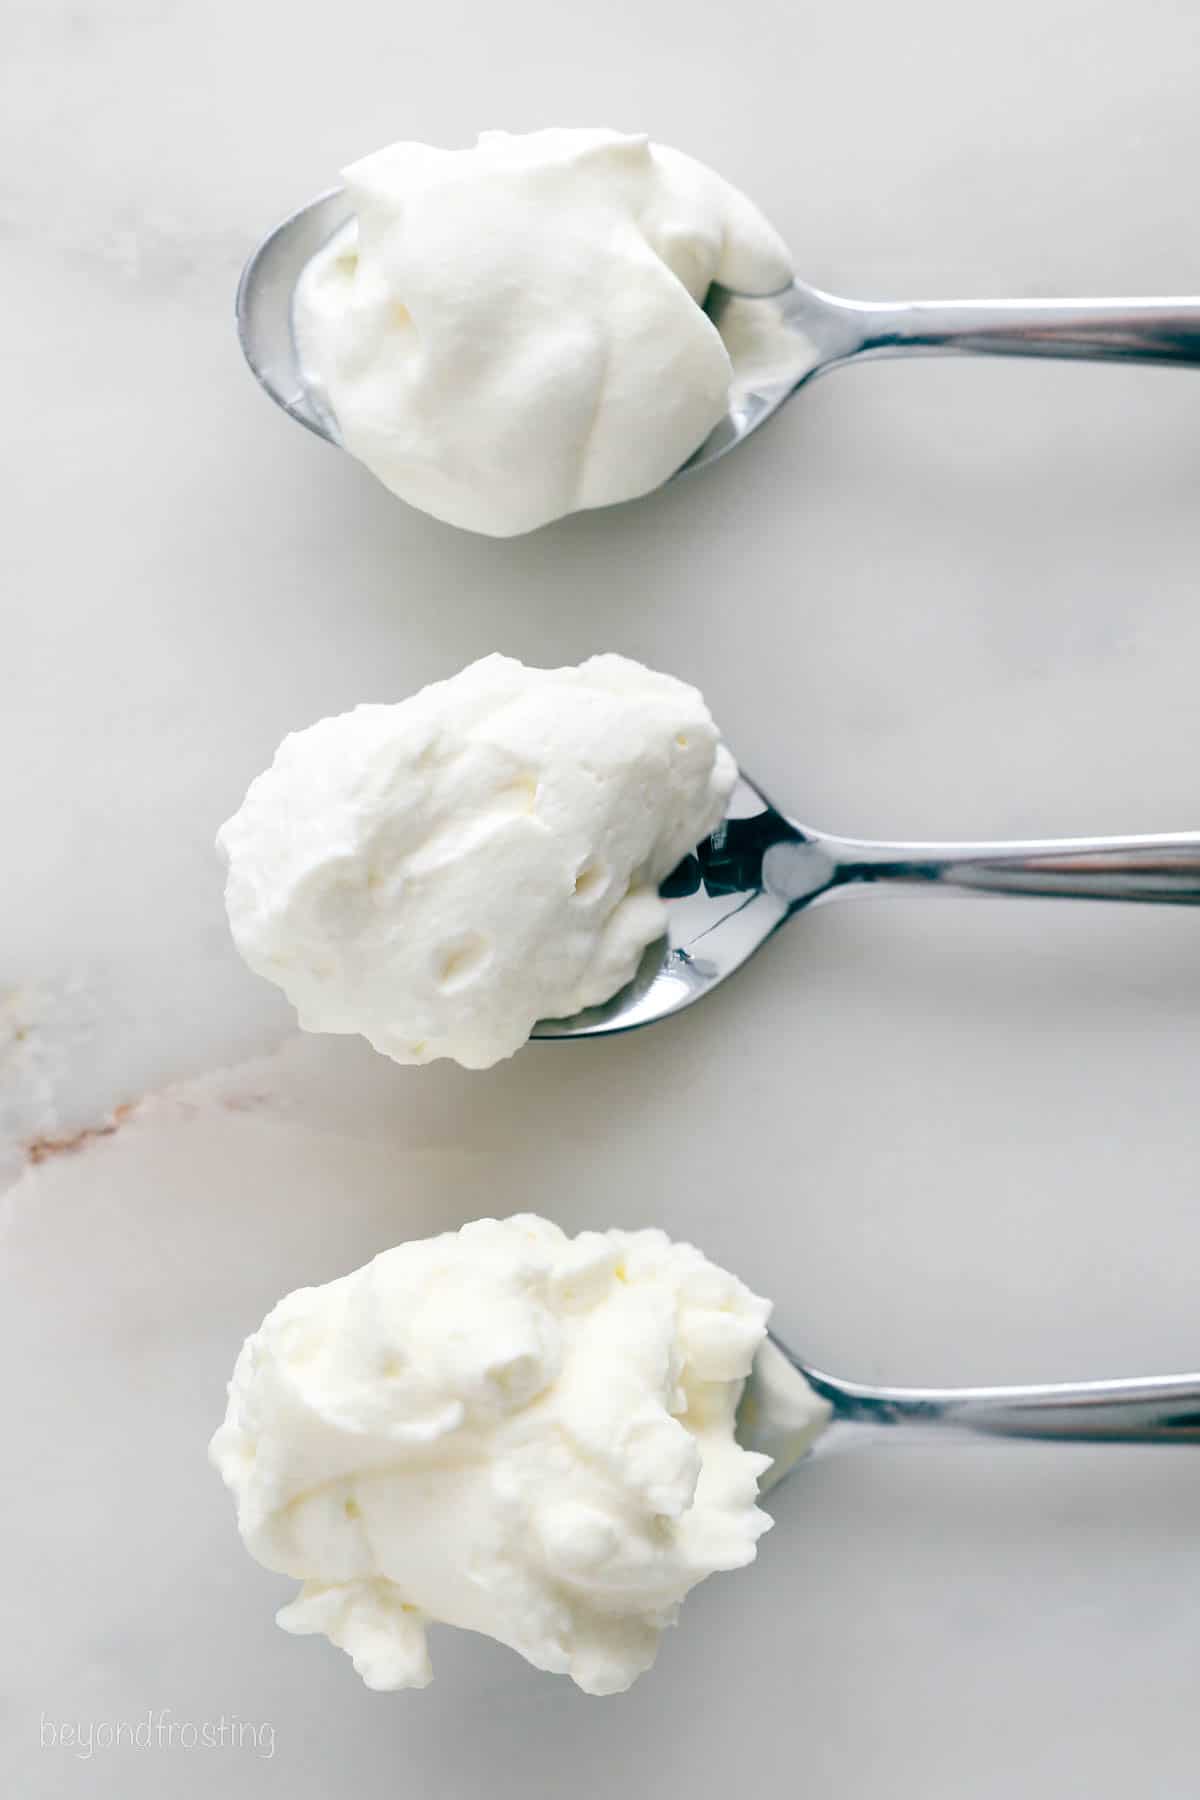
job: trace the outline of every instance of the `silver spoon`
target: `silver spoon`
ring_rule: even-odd
[[[662,886],[668,914],[667,937],[648,948],[634,981],[603,1005],[562,1020],[543,1020],[533,1029],[534,1038],[591,1037],[640,1027],[693,1005],[728,977],[793,914],[819,903],[849,895],[912,891],[1098,899],[1200,905],[1200,833],[974,844],[889,844],[841,838],[789,821],[741,774],[722,825]]]
[[[875,1440],[901,1427],[907,1437],[970,1435],[1029,1440],[1200,1445],[1200,1374],[1051,1385],[933,1389],[877,1388],[834,1378],[810,1368],[772,1336],[758,1352],[738,1410],[736,1436],[743,1448],[769,1455],[774,1461],[758,1484],[762,1493],[778,1485],[810,1452]]]
[[[733,363],[729,411],[678,473],[687,473],[715,461],[761,425],[805,382],[825,370],[865,358],[935,352],[1200,365],[1200,300],[1179,298],[1094,300],[865,303],[837,298],[798,281],[774,296],[753,299],[713,287],[706,306],[726,341]],[[322,194],[278,225],[253,252],[241,276],[236,303],[239,337],[248,364],[267,392],[293,419],[333,444],[341,443],[335,418],[305,381],[292,333],[292,300],[299,277],[310,258],[354,216],[344,192],[338,189]]]

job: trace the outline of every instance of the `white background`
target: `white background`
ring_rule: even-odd
[[[497,544],[419,517],[271,408],[240,363],[230,317],[237,269],[259,234],[358,156],[399,135],[462,145],[482,126],[599,123],[646,130],[711,162],[763,204],[816,284],[863,297],[1199,291],[1200,15],[1187,0],[1013,0],[1003,8],[654,0],[387,3],[382,0],[7,0],[0,72],[0,286],[5,404],[0,665],[0,1104],[15,1172],[28,1138],[64,1135],[167,1085],[286,1048],[26,1171],[4,1198],[1,1768],[13,1797],[261,1796],[726,1796],[736,1783],[857,1800],[1193,1794],[1200,1603],[1200,1456],[1188,1451],[887,1449],[812,1467],[782,1491],[756,1568],[698,1591],[652,1673],[626,1697],[595,1702],[488,1644],[434,1634],[435,1685],[423,1695],[370,1696],[328,1645],[288,1640],[270,1621],[289,1588],[248,1563],[204,1449],[239,1341],[286,1286],[331,1277],[399,1238],[526,1205],[567,1225],[662,1223],[777,1298],[777,1325],[813,1358],[848,1375],[900,1382],[1071,1378],[1195,1367],[1200,946],[1192,912],[917,900],[817,911],[693,1014],[625,1041],[533,1048],[488,1075],[394,1069],[351,1040],[290,1044],[287,1007],[239,965],[226,938],[212,835],[286,730],[364,699],[392,700],[494,648],[546,664],[615,648],[698,682],[742,763],[801,818],[857,835],[963,837],[1197,827],[1200,378],[1190,373],[940,361],[870,366],[821,381],[729,462],[647,501]],[[270,1720],[276,1755],[41,1748],[41,1721],[119,1722],[167,1706],[179,1721]]]

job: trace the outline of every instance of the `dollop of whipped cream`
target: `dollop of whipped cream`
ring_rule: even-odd
[[[701,308],[711,283],[754,295],[778,291],[792,279],[792,262],[780,238],[750,201],[716,173],[681,152],[611,130],[551,129],[524,135],[485,131],[472,149],[448,150],[401,141],[342,172],[356,219],[309,264],[296,289],[293,318],[298,351],[310,385],[336,419],[344,445],[399,497],[451,524],[500,537],[528,531],[571,511],[624,501],[660,486],[699,447],[727,409],[732,363],[718,330]]]
[[[741,1449],[733,1437],[738,1398],[765,1330],[770,1305],[694,1249],[655,1230],[583,1232],[573,1239],[548,1220],[525,1214],[398,1246],[346,1277],[287,1295],[242,1347],[229,1388],[228,1416],[211,1441],[209,1456],[236,1497],[240,1534],[257,1561],[304,1583],[298,1598],[276,1615],[285,1631],[323,1634],[348,1653],[366,1684],[376,1690],[426,1686],[432,1676],[425,1627],[439,1621],[495,1637],[542,1670],[567,1674],[588,1694],[622,1692],[650,1665],[687,1592],[711,1573],[748,1565],[771,1519],[756,1507],[757,1478],[771,1458]]]
[[[618,655],[600,655],[579,666],[543,671],[495,654],[395,705],[366,704],[287,737],[217,840],[228,861],[226,904],[235,943],[252,968],[285,990],[305,1030],[360,1034],[399,1063],[422,1063],[444,1056],[481,1069],[517,1051],[539,1018],[563,1017],[606,1000],[632,979],[644,949],[665,931],[666,913],[657,885],[718,825],[737,771],[697,690]]]

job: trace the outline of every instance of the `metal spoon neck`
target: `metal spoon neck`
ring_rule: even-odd
[[[966,299],[877,302],[847,299],[798,282],[786,305],[793,327],[820,346],[820,366],[827,367],[850,360],[907,354],[972,354],[1141,363],[1200,364],[1200,299],[1186,296],[1037,299]]]
[[[1146,1443],[1200,1443],[1200,1373],[1067,1384],[932,1389],[876,1387],[841,1380],[797,1365],[814,1392],[830,1406],[832,1423],[866,1428],[872,1436],[897,1428],[979,1436],[1056,1441]]]
[[[1190,904],[1200,904],[1200,832],[1006,842],[892,843],[849,839],[798,826],[777,835],[764,850],[761,876],[768,891],[794,909],[839,892],[934,890],[958,894],[999,895]]]

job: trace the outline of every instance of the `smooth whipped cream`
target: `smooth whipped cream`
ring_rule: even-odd
[[[285,990],[306,1030],[360,1034],[400,1063],[423,1063],[442,1056],[481,1069],[518,1050],[539,1018],[563,1017],[606,1000],[633,978],[643,950],[666,930],[658,884],[720,822],[737,773],[698,691],[617,655],[596,656],[580,666],[543,671],[495,654],[395,705],[364,705],[287,737],[217,840],[228,861],[226,904],[235,943],[252,968]]]
[[[757,1480],[771,1458],[740,1449],[733,1435],[738,1398],[765,1330],[770,1305],[694,1249],[655,1230],[584,1232],[572,1239],[548,1220],[525,1214],[398,1246],[346,1277],[286,1296],[242,1347],[229,1389],[228,1411],[209,1454],[237,1501],[239,1531],[257,1561],[304,1584],[277,1620],[288,1632],[322,1633],[347,1652],[368,1687],[424,1687],[432,1677],[425,1627],[439,1621],[496,1637],[540,1669],[566,1674],[591,1694],[621,1692],[649,1667],[688,1590],[712,1573],[748,1565],[770,1520],[756,1505]]]
[[[292,318],[305,376],[335,416],[344,445],[401,499],[457,526],[500,537],[531,530],[571,511],[625,501],[661,485],[697,449],[726,411],[732,364],[719,332],[701,308],[711,283],[754,295],[778,291],[792,279],[792,260],[778,235],[746,197],[710,169],[675,150],[610,130],[554,129],[523,135],[484,131],[474,148],[453,151],[402,141],[344,170],[343,181],[357,218],[312,261],[298,284]]]

